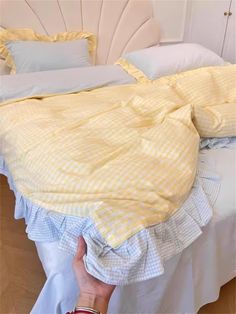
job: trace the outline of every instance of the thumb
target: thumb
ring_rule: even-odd
[[[78,261],[82,260],[82,259],[86,252],[86,243],[83,237],[81,235],[78,240],[78,242],[77,251],[75,256],[75,260]]]

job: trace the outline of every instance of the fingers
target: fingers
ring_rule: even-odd
[[[84,255],[85,255],[86,251],[86,243],[83,237],[81,235],[78,240],[77,253],[76,251],[75,260],[77,261],[82,260]]]

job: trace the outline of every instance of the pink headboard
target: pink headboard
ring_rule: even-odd
[[[97,38],[97,50],[95,60],[95,64],[106,64],[112,63],[118,59],[123,53],[152,46],[159,42],[159,30],[156,22],[153,17],[153,10],[151,0],[0,0],[0,26],[4,28],[30,28],[41,33],[52,34],[72,30],[82,30],[89,31],[95,34]]]

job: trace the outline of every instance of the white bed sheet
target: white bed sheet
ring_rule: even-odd
[[[213,218],[199,238],[189,247],[166,263],[166,269],[165,274],[153,279],[123,287],[116,288],[111,300],[108,313],[118,314],[127,313],[156,313],[196,313],[201,306],[217,299],[221,286],[236,276],[236,198],[235,194],[236,188],[235,176],[236,172],[236,149],[213,149],[201,151],[205,157],[222,177],[220,193],[215,205]],[[40,259],[47,275],[47,280],[31,313],[36,314],[64,314],[73,308],[78,292],[73,272],[71,266],[72,256],[58,249],[57,242],[45,243],[36,243]]]

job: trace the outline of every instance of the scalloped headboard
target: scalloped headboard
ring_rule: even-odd
[[[123,53],[152,46],[159,42],[159,29],[153,15],[153,9],[151,0],[0,0],[0,26],[4,28],[30,28],[40,33],[51,34],[72,30],[82,30],[89,31],[95,34],[97,38],[97,49],[95,59],[95,64],[110,64],[117,60]]]

